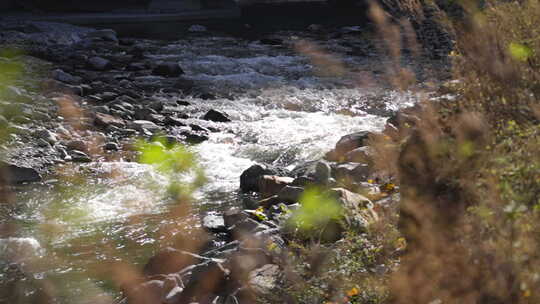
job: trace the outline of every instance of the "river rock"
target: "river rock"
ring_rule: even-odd
[[[326,193],[337,200],[336,201],[340,204],[342,211],[342,219],[339,224],[361,228],[365,228],[373,222],[378,220],[378,216],[373,209],[373,204],[369,199],[362,195],[350,191],[343,188],[332,188]]]
[[[202,119],[216,122],[231,122],[231,120],[227,114],[223,112],[212,109],[211,108],[202,118]]]
[[[81,151],[76,150],[72,150],[68,152],[71,157],[71,160],[74,162],[80,162],[87,163],[92,161],[90,157],[85,153]]]
[[[88,60],[88,66],[92,69],[100,71],[103,71],[108,69],[112,66],[111,65],[110,61],[101,57],[93,57]]]
[[[371,168],[367,164],[355,163],[343,163],[336,166],[334,172],[335,170],[335,179],[345,184],[350,184],[367,180],[371,172]]]
[[[36,131],[36,132],[33,134],[36,138],[44,140],[46,142],[51,145],[55,145],[56,144],[58,140],[55,134],[48,130],[44,129]]]
[[[240,177],[240,187],[243,192],[248,192],[252,191],[257,192],[259,191],[259,178],[265,175],[278,175],[278,170],[266,166],[261,164],[255,164],[250,167],[243,172]]]
[[[18,184],[30,182],[37,182],[41,181],[42,177],[35,169],[27,167],[20,166],[0,161],[0,171],[2,176],[7,183],[12,184]]]
[[[90,32],[86,34],[86,38],[90,38],[101,39],[105,41],[115,42],[119,42],[118,41],[117,33],[114,30],[110,29],[104,29],[100,30],[97,30]]]
[[[110,126],[114,126],[120,128],[121,128],[125,127],[125,123],[122,119],[108,114],[102,113],[96,113],[95,116],[94,123],[98,126],[106,128]]]
[[[336,144],[335,148],[331,151],[326,154],[325,158],[332,161],[342,161],[347,153],[355,149],[365,146],[365,142],[368,138],[371,133],[367,131],[361,131],[355,133],[349,134],[342,137]]]
[[[248,282],[249,287],[253,291],[255,295],[263,297],[269,296],[277,290],[278,286],[279,280],[281,272],[278,265],[272,264],[268,264],[254,270],[249,273]]]
[[[262,197],[264,198],[272,196],[278,193],[282,189],[286,186],[291,184],[294,180],[293,178],[289,177],[274,176],[268,175],[264,175],[259,178],[258,187]]]
[[[74,76],[60,69],[57,69],[52,72],[52,78],[59,81],[66,83],[73,84],[78,84],[82,81],[81,77]]]
[[[205,26],[196,24],[195,25],[191,25],[188,29],[189,32],[206,32],[207,30],[207,28]]]
[[[153,69],[152,73],[155,75],[166,77],[177,77],[183,74],[184,74],[184,72],[178,63],[168,62],[161,62]]]
[[[165,125],[170,126],[177,126],[179,127],[186,126],[186,125],[183,120],[180,119],[172,116],[166,116],[164,120]],[[197,131],[208,131],[205,129],[200,129],[196,130],[195,128],[192,128],[192,130]]]
[[[225,221],[223,216],[214,213],[210,213],[205,216],[202,221],[202,226],[208,230],[212,232],[226,232],[227,230],[225,225]]]
[[[102,146],[105,151],[119,151],[120,149],[119,145],[117,143],[111,142],[109,142]]]
[[[315,170],[314,179],[317,183],[325,185],[331,177],[332,170],[330,165],[327,162],[323,161],[319,161],[316,165]]]
[[[304,188],[300,187],[290,186],[286,186],[282,189],[281,189],[277,195],[280,200],[290,203],[295,203],[299,201],[301,197],[304,192]]]
[[[153,134],[160,131],[161,129],[159,126],[154,123],[150,121],[144,120],[135,120],[129,123],[129,127],[138,131],[142,133],[146,133],[148,132],[152,134]]]
[[[371,154],[370,147],[366,146],[358,148],[357,148],[345,154],[345,160],[346,162],[365,163],[370,163],[371,161]]]
[[[198,144],[208,140],[209,138],[208,134],[207,134],[203,132],[197,132],[190,130],[185,130],[180,133],[180,135],[184,137],[187,142],[191,144]]]
[[[66,143],[66,147],[70,150],[77,150],[86,152],[88,151],[88,147],[86,143],[82,140],[71,140]]]

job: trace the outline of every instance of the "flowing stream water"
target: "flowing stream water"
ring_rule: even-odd
[[[232,37],[200,35],[162,44],[150,55],[157,60],[174,60],[179,62],[190,79],[212,91],[224,93],[225,98],[206,100],[195,97],[186,98],[192,105],[186,108],[191,117],[199,117],[211,108],[228,113],[233,121],[229,123],[213,123],[192,119],[206,126],[218,126],[223,131],[211,133],[210,139],[192,147],[209,180],[196,194],[198,210],[202,213],[217,212],[241,204],[238,192],[240,173],[255,162],[271,163],[289,168],[306,161],[319,159],[330,150],[341,136],[360,130],[381,131],[387,118],[381,115],[415,103],[422,95],[411,91],[397,91],[377,81],[377,77],[391,61],[373,51],[356,54],[355,49],[361,49],[367,39],[361,37],[358,28],[338,29],[340,35],[335,37],[314,37],[304,40],[308,32],[276,32],[272,36],[287,42],[282,45],[274,46]],[[69,303],[86,303],[96,300],[95,296],[104,284],[84,271],[88,260],[105,260],[109,258],[105,245],[113,241],[118,248],[130,253],[122,258],[141,265],[157,245],[156,233],[166,220],[159,216],[166,206],[163,199],[169,179],[150,166],[129,162],[108,162],[80,165],[96,172],[115,172],[113,179],[110,174],[90,174],[83,183],[51,180],[40,186],[22,191],[18,195],[19,207],[14,215],[23,227],[18,238],[1,239],[0,246],[27,246],[38,258],[32,273],[36,281],[45,275],[65,288],[57,287],[57,292]],[[358,76],[367,74],[374,75],[372,85],[365,85]],[[69,261],[61,260],[58,252],[66,253],[70,257]],[[72,249],[69,240],[77,240],[78,247]],[[328,75],[325,71],[335,69],[336,73]],[[61,225],[59,233],[49,233]]]

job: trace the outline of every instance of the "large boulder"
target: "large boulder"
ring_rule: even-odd
[[[347,153],[351,151],[360,147],[365,146],[365,142],[368,138],[371,132],[363,131],[354,133],[350,134],[344,136],[337,142],[334,150],[337,154],[338,157],[342,157]]]
[[[259,191],[264,199],[265,198],[272,196],[278,193],[282,189],[286,186],[291,184],[295,180],[290,177],[285,177],[268,175],[264,175],[259,178]]]
[[[262,164],[254,164],[243,172],[240,177],[240,189],[244,192],[251,192],[249,191],[260,192],[259,183],[259,178],[265,175],[286,175],[284,174],[280,174],[282,170],[275,168],[270,167]]]
[[[341,225],[345,225],[350,227],[365,228],[370,224],[378,220],[378,216],[373,209],[374,205],[369,199],[362,195],[350,191],[343,188],[332,188],[327,193],[330,197],[334,198],[341,208],[342,212],[340,222]]]

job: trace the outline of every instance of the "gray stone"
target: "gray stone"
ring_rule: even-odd
[[[317,162],[315,171],[314,178],[317,183],[323,184],[327,184],[329,179],[331,176],[331,168],[329,164],[327,162],[323,161],[318,161],[320,162]]]
[[[371,172],[371,168],[367,164],[355,163],[344,163],[336,166],[335,171],[335,179],[346,184],[352,184],[352,183],[365,181],[369,176]]]
[[[123,119],[107,114],[103,113],[96,113],[94,123],[98,126],[106,128],[113,126],[120,128],[125,127],[125,123]]]
[[[279,266],[274,264],[268,264],[254,270],[249,273],[248,284],[250,288],[256,295],[261,296],[268,296],[275,292],[278,287],[279,280],[280,274]]]
[[[58,140],[55,134],[48,130],[44,129],[40,130],[39,130],[34,133],[34,137],[36,137],[43,140],[51,145],[52,145],[56,144]]]
[[[78,84],[82,81],[81,77],[74,76],[60,69],[57,69],[52,72],[52,77],[56,80],[66,83],[73,84]]]
[[[111,64],[109,60],[99,57],[93,57],[88,60],[88,66],[94,70],[103,71],[111,67]]]

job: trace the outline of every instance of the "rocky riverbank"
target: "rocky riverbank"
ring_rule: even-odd
[[[212,107],[212,100],[233,100],[241,94],[249,95],[259,83],[272,87],[283,86],[283,80],[267,81],[275,66],[257,67],[266,78],[253,78],[251,83],[243,87],[209,76],[193,78],[172,54],[175,47],[190,48],[189,42],[176,45],[168,41],[122,38],[112,31],[45,23],[11,23],[2,25],[0,44],[6,46],[0,62],[7,72],[1,88],[3,104],[0,120],[6,131],[3,144],[5,178],[11,185],[40,181],[49,182],[66,167],[89,163],[134,161],[139,153],[134,149],[135,137],[150,141],[159,136],[171,143],[195,145],[208,141],[212,134],[242,132],[229,126],[239,115]],[[255,298],[276,296],[283,285],[288,246],[291,241],[333,242],[341,238],[343,232],[351,228],[361,231],[378,220],[378,211],[394,204],[396,188],[388,181],[379,179],[370,162],[371,149],[366,145],[371,132],[363,131],[343,136],[325,157],[290,168],[286,152],[276,158],[274,164],[256,164],[246,169],[239,178],[243,207],[205,214],[201,224],[216,242],[205,244],[198,250],[187,251],[183,248],[164,248],[144,265],[142,279],[123,286],[123,302],[132,303],[253,303]],[[241,42],[254,49],[266,47],[280,51],[293,48],[314,63],[313,73],[328,78],[327,82],[334,84],[336,75],[347,80],[341,85],[351,92],[359,83],[384,82],[382,58],[377,50],[377,43],[369,38],[359,38],[362,34],[358,27],[323,29],[315,25],[304,32],[306,40],[301,40],[292,33],[262,36],[255,40]],[[329,110],[346,116],[373,115],[390,116],[400,105],[393,108],[375,97],[365,100],[346,100]],[[365,56],[365,65],[353,70],[353,62],[343,64],[311,43],[309,39],[341,41],[340,50]],[[289,111],[307,112],[328,111],[324,105],[276,101]],[[287,70],[299,91],[312,89],[298,70],[283,66],[277,66]],[[191,26],[191,34],[193,38],[215,39],[201,26]],[[300,201],[328,201],[328,205],[307,210]],[[411,65],[419,79],[431,79],[431,71]],[[245,66],[255,65],[247,60],[239,67],[227,62],[223,68],[244,71]],[[227,50],[239,41],[225,39],[222,47]],[[374,72],[374,77],[356,78],[363,70]],[[189,70],[202,69],[209,74],[213,73],[197,65]],[[326,82],[316,88],[325,91]],[[206,54],[209,61],[217,55]],[[258,57],[263,63],[271,59]],[[213,84],[221,80],[221,87]]]

